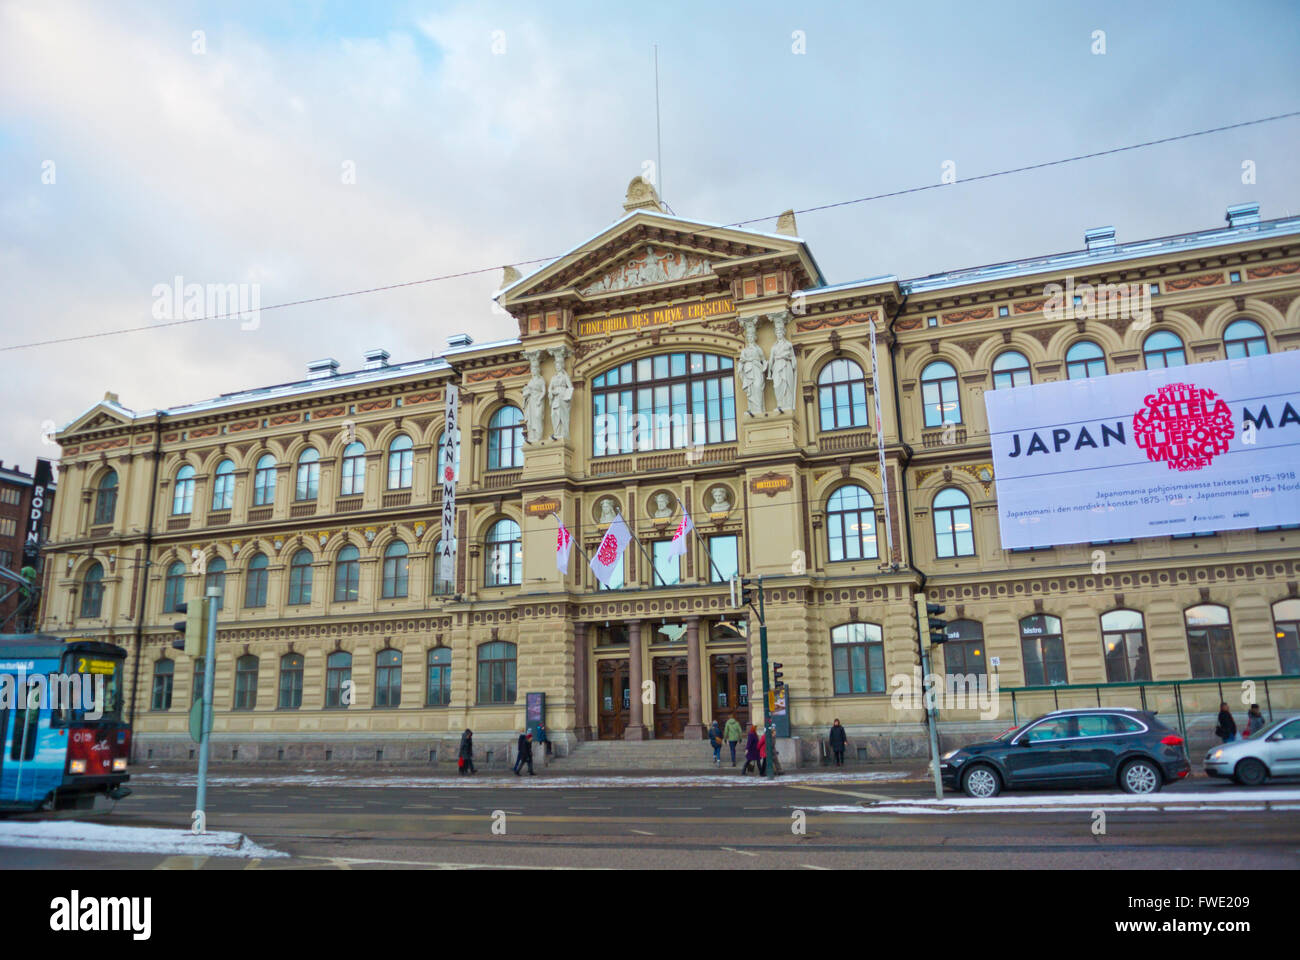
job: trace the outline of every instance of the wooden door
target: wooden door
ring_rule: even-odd
[[[608,740],[621,739],[629,719],[630,705],[630,692],[628,676],[628,662],[627,658],[613,659],[597,660],[597,692],[598,738]]]
[[[681,739],[688,720],[689,706],[689,677],[686,657],[658,657],[653,660],[655,684],[655,709],[654,726],[656,739]]]
[[[711,670],[712,692],[711,702],[712,716],[724,729],[728,719],[734,717],[745,731],[749,727],[750,715],[747,658],[746,654],[722,654],[711,656]]]

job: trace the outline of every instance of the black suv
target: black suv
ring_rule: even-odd
[[[943,784],[950,789],[961,788],[969,797],[993,798],[1004,789],[1117,785],[1128,793],[1147,794],[1159,791],[1164,783],[1187,776],[1191,768],[1180,735],[1159,721],[1153,712],[1124,708],[1091,708],[1054,711],[1006,732],[994,740],[969,745],[944,754],[940,766]]]

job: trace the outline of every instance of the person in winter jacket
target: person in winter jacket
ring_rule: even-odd
[[[529,775],[534,775],[532,751],[532,733],[522,732],[518,739],[517,758],[514,767],[514,775],[520,775],[520,769],[523,764],[527,763]]]
[[[759,753],[758,768],[758,773],[761,777],[766,775],[767,757],[767,738],[765,734],[758,737],[758,749]]]
[[[1236,738],[1237,728],[1226,702],[1222,702],[1214,735],[1221,737],[1222,742],[1231,742]]]
[[[708,731],[708,738],[714,754],[714,762],[715,766],[719,766],[721,761],[720,758],[722,743],[722,731],[718,722],[715,718],[711,724]]]
[[[747,733],[745,756],[746,762],[742,769],[742,775],[747,774],[751,768],[756,768],[760,758],[759,747],[759,739],[755,727],[751,724]]]
[[[724,729],[724,737],[730,747],[731,763],[732,767],[736,765],[736,753],[737,745],[743,735],[743,730],[735,717],[731,717],[727,722]]]
[[[836,718],[829,732],[829,745],[834,755],[834,766],[843,766],[845,749],[847,741],[846,730],[840,725],[840,720]]]
[[[1246,736],[1252,736],[1266,725],[1266,721],[1258,704],[1251,704],[1248,712]]]
[[[463,775],[476,773],[473,761],[472,731],[467,728],[462,735],[458,751],[458,773]]]

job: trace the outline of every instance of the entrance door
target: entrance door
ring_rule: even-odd
[[[743,654],[723,654],[711,656],[712,694],[712,716],[724,729],[728,719],[734,717],[745,731],[750,722],[749,691],[747,665],[747,656]]]
[[[628,676],[628,659],[606,659],[597,660],[597,690],[598,738],[605,740],[621,739],[629,719],[630,703],[630,692]]]
[[[653,660],[655,684],[655,711],[654,726],[656,739],[681,739],[688,720],[689,706],[689,677],[686,657],[658,657]]]

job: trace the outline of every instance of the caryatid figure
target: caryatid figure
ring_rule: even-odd
[[[570,409],[574,388],[564,368],[564,361],[567,351],[565,347],[557,347],[550,350],[557,369],[550,382],[549,387],[553,439],[568,440],[570,425]]]
[[[772,314],[771,318],[775,329],[776,339],[769,361],[769,376],[772,382],[777,406],[780,411],[794,410],[796,403],[796,361],[793,345],[786,337],[787,314]]]
[[[752,416],[764,416],[764,392],[767,378],[768,362],[762,350],[756,343],[756,318],[747,318],[743,321],[746,344],[740,352],[738,363],[742,386],[747,399],[747,412]]]
[[[546,382],[541,373],[540,365],[541,359],[541,351],[536,350],[525,353],[531,365],[531,377],[522,392],[523,399],[526,430],[526,439],[529,444],[535,444],[544,440],[543,422],[545,399],[547,391]]]

